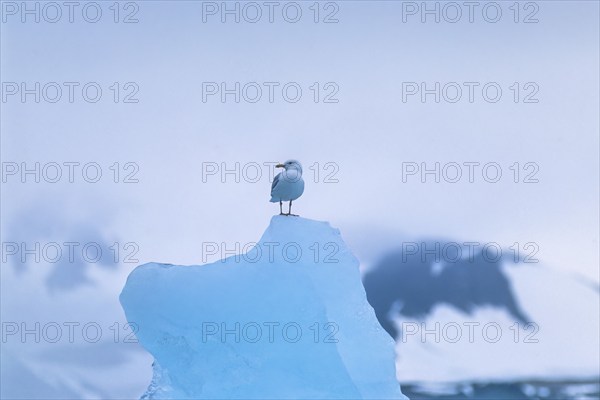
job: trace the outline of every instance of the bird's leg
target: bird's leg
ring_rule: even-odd
[[[293,214],[291,214],[291,210],[292,202],[291,199],[289,205],[288,214],[286,215],[291,216],[297,216],[299,215]]]
[[[284,215],[282,209],[282,202],[280,199],[280,215]]]

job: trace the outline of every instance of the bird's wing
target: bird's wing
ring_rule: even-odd
[[[272,195],[275,188],[279,182],[281,176],[281,172],[274,177],[271,188],[271,193]]]

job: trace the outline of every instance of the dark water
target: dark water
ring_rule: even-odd
[[[595,380],[576,382],[522,382],[500,383],[464,383],[453,385],[402,385],[402,392],[412,400],[427,399],[471,399],[504,400],[520,399],[525,400],[533,399],[546,400],[583,400],[600,399],[600,382]]]

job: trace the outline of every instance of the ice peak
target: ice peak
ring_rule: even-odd
[[[366,298],[359,274],[358,263],[341,238],[339,231],[325,222],[290,216],[274,216],[259,243],[242,257],[234,257],[201,266],[181,266],[150,263],[139,267],[131,273],[121,295],[121,301],[128,320],[139,327],[138,336],[140,342],[156,359],[154,378],[145,398],[320,398],[403,398],[395,374],[393,339],[380,327]]]

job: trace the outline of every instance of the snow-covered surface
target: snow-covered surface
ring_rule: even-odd
[[[534,379],[577,380],[585,378],[594,379],[600,376],[599,325],[600,306],[598,289],[581,281],[566,273],[538,265],[506,263],[503,267],[503,271],[509,279],[516,300],[532,325],[521,322],[504,309],[487,306],[477,308],[469,315],[447,304],[438,304],[428,316],[421,320],[400,315],[396,321],[399,329],[403,329],[405,336],[398,339],[396,348],[398,353],[397,366],[398,379],[404,382],[432,382],[505,381]]]
[[[2,287],[2,340],[0,352],[0,399],[131,399],[136,397],[152,375],[150,364],[152,359],[136,341],[130,330],[124,328],[127,322],[118,301],[119,288],[114,283],[125,281],[126,271],[113,271],[90,267],[89,276],[94,285],[84,285],[72,291],[52,294],[47,291],[47,278],[52,272],[51,267],[33,264],[27,273],[20,273],[8,265],[3,266],[0,283]]]
[[[362,285],[357,261],[342,241],[339,231],[325,223],[302,218],[275,216],[260,241],[244,256],[233,256],[211,264],[199,266],[180,266],[151,263],[140,266],[131,273],[120,298],[128,320],[139,326],[138,339],[155,358],[155,376],[145,396],[151,398],[403,398],[394,371],[394,341],[380,326],[368,302]]]

